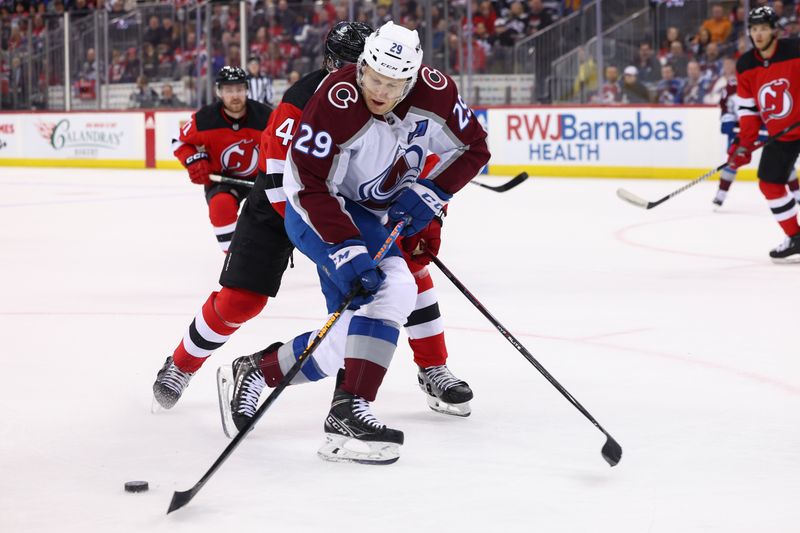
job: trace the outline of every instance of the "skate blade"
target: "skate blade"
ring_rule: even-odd
[[[426,397],[429,407],[433,410],[440,413],[454,416],[465,417],[469,416],[471,413],[471,409],[469,401],[458,404],[450,404],[430,395],[426,395]]]
[[[151,413],[153,414],[157,414],[162,412],[166,409],[159,403],[155,397],[152,398],[151,409]]]
[[[348,462],[369,465],[387,465],[396,462],[399,458],[399,445],[395,443],[363,441],[342,435],[326,434],[326,440],[322,447],[317,452],[319,457],[324,460],[334,462]]]
[[[223,431],[228,438],[233,438],[238,432],[232,417],[231,404],[232,398],[233,378],[232,365],[222,365],[217,370],[217,382],[218,400]]]
[[[790,264],[800,264],[800,254],[796,254],[785,258],[771,258],[772,262],[775,264],[785,265]]]

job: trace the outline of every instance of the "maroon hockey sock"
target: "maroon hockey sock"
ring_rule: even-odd
[[[259,363],[259,367],[263,374],[268,387],[275,388],[284,376],[279,363],[278,354],[278,350],[270,352],[267,352],[261,359]]]
[[[387,369],[373,362],[362,359],[345,358],[345,375],[344,380],[341,386],[342,390],[361,397],[370,402],[374,401]]]

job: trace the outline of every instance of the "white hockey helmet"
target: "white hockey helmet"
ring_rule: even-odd
[[[417,30],[413,31],[389,21],[366,38],[365,45],[359,61],[359,79],[362,73],[363,66],[367,65],[379,74],[395,79],[408,81],[398,102],[408,94],[416,81],[419,70],[421,66],[423,54]]]

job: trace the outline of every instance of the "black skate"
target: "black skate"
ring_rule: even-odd
[[[172,356],[168,356],[153,385],[154,398],[158,405],[165,409],[170,409],[176,404],[194,374],[183,371],[174,364]]]
[[[787,237],[782,243],[772,250],[771,250],[769,254],[773,262],[781,264],[786,263],[800,263],[800,233],[791,237]]]
[[[388,428],[382,424],[371,414],[369,402],[362,398],[336,388],[330,410],[324,425],[326,441],[317,453],[323,460],[339,462],[353,462],[362,464],[381,465],[395,463],[399,457],[399,446],[403,444],[404,436],[402,431]]]
[[[473,392],[467,383],[455,377],[445,364],[426,368],[420,368],[418,374],[418,382],[420,387],[426,394],[428,404],[432,410],[445,414],[464,417],[469,416],[471,412],[469,402],[473,397]]]
[[[224,433],[230,438],[243,429],[254,416],[258,406],[260,396],[266,384],[263,374],[259,368],[259,363],[265,354],[273,352],[283,345],[277,341],[264,350],[251,355],[240,357],[234,360],[232,365],[218,367],[217,378],[220,411]]]

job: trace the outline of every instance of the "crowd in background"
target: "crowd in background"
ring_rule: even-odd
[[[736,77],[736,59],[750,48],[750,41],[746,31],[746,13],[743,0],[735,4],[711,4],[709,16],[699,28],[668,27],[663,35],[658,49],[654,49],[650,41],[641,42],[636,55],[627,62],[621,63],[613,61],[605,65],[602,85],[598,91],[593,58],[583,55],[581,71],[574,90],[589,90],[591,102],[603,103],[711,104],[718,103],[728,80]],[[800,37],[800,1],[795,5],[792,0],[782,1],[752,0],[749,6],[771,5],[779,17],[779,37]]]
[[[130,101],[135,105],[171,105],[175,100],[172,84],[180,82],[184,88],[216,72],[224,65],[241,65],[239,4],[235,2],[211,2],[210,35],[201,14],[206,3],[187,0],[138,3],[133,0],[0,0],[0,95],[4,101],[33,102],[23,93],[26,64],[17,51],[42,48],[47,29],[57,28],[66,9],[75,23],[98,10],[106,10],[110,45],[102,62],[93,46],[81,47],[73,58],[72,93],[78,98],[95,99],[98,83],[137,84]],[[641,42],[635,58],[607,60],[600,83],[594,58],[585,53],[580,54],[581,65],[574,81],[574,93],[589,96],[581,101],[676,104],[713,103],[728,77],[735,75],[734,59],[748,48],[743,2],[711,4],[709,16],[699,28],[670,27],[656,39]],[[433,56],[425,61],[455,76],[468,68],[464,34],[467,22],[465,1],[471,1],[473,29],[472,72],[477,73],[509,73],[509,50],[522,39],[537,34],[582,5],[579,0],[455,0],[445,3],[440,0],[431,5]],[[344,0],[288,1],[286,0],[249,1],[247,20],[248,49],[245,54],[252,73],[272,79],[295,79],[321,64],[323,39],[335,21],[348,19],[348,3]],[[402,0],[394,10],[391,0],[357,0],[356,19],[376,27],[399,13],[400,23],[427,36],[422,1]],[[768,3],[778,12],[782,36],[800,35],[799,5],[790,0],[751,0],[751,7]],[[35,73],[40,86],[63,84],[63,70],[55,68]],[[167,96],[155,94],[147,84],[158,80]]]

